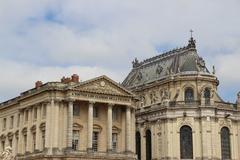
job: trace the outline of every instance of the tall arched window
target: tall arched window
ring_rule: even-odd
[[[185,91],[185,101],[186,103],[190,103],[194,101],[194,92],[192,88],[187,88]]]
[[[140,132],[136,132],[136,148],[137,160],[141,160],[141,137]]]
[[[182,128],[181,126],[180,133],[180,149],[181,159],[192,159],[193,157],[193,150],[192,135],[192,131],[191,127],[187,126],[183,126]]]
[[[204,93],[205,102],[206,106],[208,104],[210,104],[210,95],[211,97],[210,89],[209,88],[205,88]]]
[[[231,159],[231,154],[230,139],[230,132],[228,128],[227,127],[223,127],[221,130],[221,150],[222,158],[223,160],[227,159]]]
[[[146,160],[152,160],[152,147],[151,144],[152,146],[151,139],[152,139],[151,136],[151,132],[152,131],[148,130],[146,132]]]

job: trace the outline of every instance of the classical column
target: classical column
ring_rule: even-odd
[[[72,148],[72,144],[73,128],[73,101],[69,101],[68,104],[68,121],[67,126],[68,124],[67,133],[67,148]]]
[[[107,130],[108,128],[107,133],[107,149],[108,151],[112,151],[112,108],[113,104],[108,104],[108,112],[107,116],[108,114],[107,119]]]
[[[53,118],[52,129],[53,135],[52,140],[53,138],[53,148],[54,150],[58,150],[59,146],[58,140],[59,134],[59,107],[60,101],[56,101],[58,102],[55,101],[55,106],[54,104],[53,111],[53,116],[54,114]]]
[[[19,111],[20,117],[19,122],[20,120],[19,125],[19,133],[18,131],[19,136],[17,137],[19,137],[18,144],[18,149],[17,153],[22,154],[23,148],[23,144],[22,143],[23,141],[22,132],[24,120],[23,115],[24,115],[22,110]]]
[[[89,102],[88,113],[88,137],[87,150],[90,151],[92,150],[92,141],[93,127],[93,108],[94,102]]]
[[[35,150],[40,151],[41,145],[41,137],[40,130],[41,116],[41,111],[40,113],[42,104],[39,104],[37,107],[37,113],[36,128],[36,146]]]
[[[126,143],[125,141],[126,147],[126,152],[131,152],[131,142],[130,144],[131,138],[131,110],[130,106],[126,106],[126,138],[125,136]]]
[[[52,99],[48,104],[47,102],[46,111],[46,129],[45,133],[46,131],[45,136],[45,148],[49,151],[47,151],[48,153],[46,154],[52,154],[52,134],[51,130],[52,118],[53,114],[52,116],[52,109],[54,104],[54,100]]]
[[[32,152],[32,134],[31,130],[32,118],[32,109],[31,107],[28,111],[28,115],[27,128],[27,145],[26,152]]]

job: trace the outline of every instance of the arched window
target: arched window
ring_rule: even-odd
[[[187,88],[185,91],[185,101],[186,103],[190,103],[194,101],[194,92],[192,88]]]
[[[136,148],[137,160],[141,160],[141,137],[140,132],[136,132]]]
[[[152,160],[152,147],[151,144],[152,146],[151,139],[152,139],[151,136],[151,132],[152,131],[148,130],[146,132],[146,160]]]
[[[205,102],[206,106],[208,104],[210,104],[210,99],[211,93],[209,88],[205,88],[204,93]]]
[[[231,159],[231,154],[230,139],[230,132],[228,128],[227,127],[223,127],[221,130],[221,150],[222,158],[223,160],[227,159]]]
[[[183,126],[182,128],[181,126],[180,133],[180,147],[181,159],[192,159],[193,157],[193,152],[192,135],[192,131],[191,127],[187,126]]]

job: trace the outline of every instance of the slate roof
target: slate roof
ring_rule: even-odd
[[[136,59],[131,63],[133,63],[133,67],[131,71],[122,84],[125,87],[130,88],[134,86],[137,86],[159,80],[169,75],[170,74],[175,74],[181,72],[197,71],[206,73],[210,73],[209,72],[205,65],[205,62],[197,53],[195,42],[195,40],[191,37],[189,41],[187,46],[183,47],[184,48],[175,49],[140,62]]]

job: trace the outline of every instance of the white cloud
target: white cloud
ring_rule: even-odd
[[[116,72],[112,70],[99,67],[77,66],[60,67],[44,66],[43,67],[25,63],[21,63],[10,61],[4,60],[0,60],[1,67],[0,70],[1,75],[0,84],[0,102],[7,99],[12,98],[18,95],[22,92],[32,88],[34,88],[35,82],[39,80],[45,83],[51,81],[59,81],[64,75],[69,77],[73,74],[78,74],[82,81],[103,75],[106,75],[117,82],[121,82],[125,73],[124,71]]]
[[[104,0],[100,1],[94,0],[44,0],[40,1],[24,0],[19,1],[11,0],[6,1],[0,1],[0,53],[1,69],[5,60],[25,68],[21,69],[33,75],[25,78],[25,82],[21,82],[20,86],[28,86],[33,83],[36,72],[33,72],[30,66],[47,74],[43,77],[48,77],[57,68],[57,74],[48,80],[59,79],[58,75],[62,73],[67,73],[72,66],[78,67],[82,72],[82,69],[87,67],[92,71],[97,68],[109,71],[112,74],[130,70],[131,60],[135,57],[142,59],[150,57],[156,54],[155,48],[160,46],[162,50],[166,51],[166,47],[180,47],[186,44],[189,37],[189,30],[193,29],[197,44],[199,54],[205,58],[209,65],[215,64],[219,72],[219,78],[225,88],[228,84],[234,84],[240,91],[240,86],[237,82],[240,78],[237,76],[230,76],[231,71],[235,70],[240,49],[239,41],[240,33],[240,21],[237,19],[240,14],[240,0],[234,0],[225,1],[213,0],[212,1],[206,0],[199,1],[185,0],[180,1],[158,0],[144,1],[134,0],[130,1]],[[10,69],[12,80],[19,76],[18,67]],[[14,90],[14,88],[0,95],[11,94]],[[8,75],[7,70],[2,70],[3,75]],[[50,69],[46,71],[47,65]],[[124,74],[120,79],[124,79]]]

